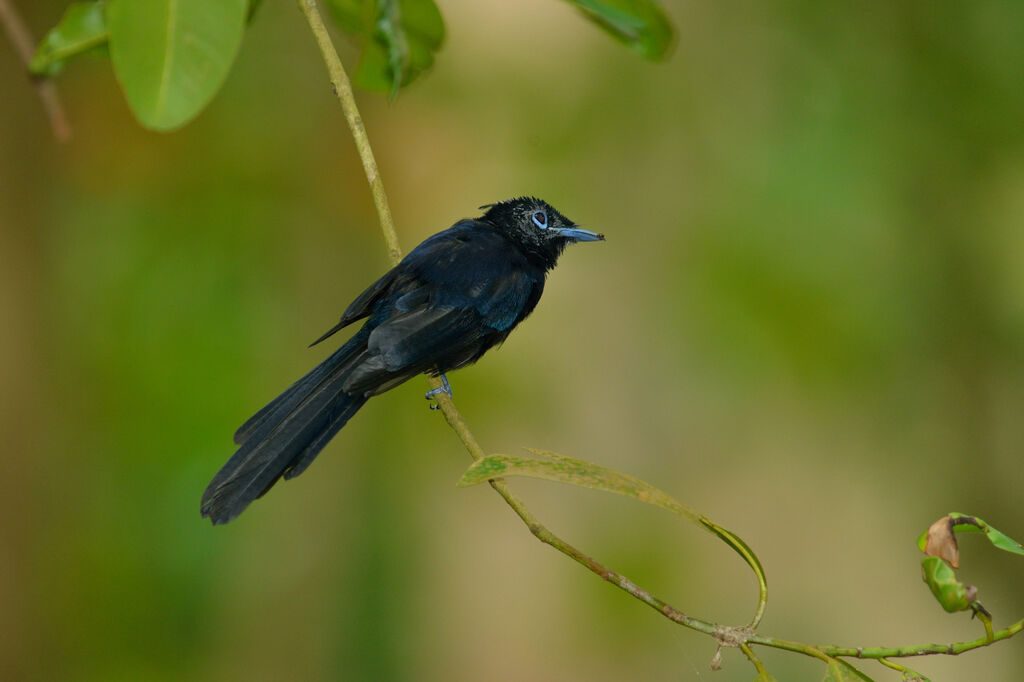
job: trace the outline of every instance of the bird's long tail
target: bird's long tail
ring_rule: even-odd
[[[352,371],[353,361],[365,348],[365,338],[358,332],[354,337],[243,424],[235,433],[234,440],[240,447],[209,483],[202,497],[201,513],[216,525],[226,523],[237,517],[251,502],[261,496],[282,477],[289,479],[301,474],[330,440],[364,404],[368,398],[363,394],[353,395],[342,390],[346,379]]]

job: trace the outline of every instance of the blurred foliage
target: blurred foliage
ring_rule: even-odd
[[[156,131],[172,131],[189,122],[203,110],[223,84],[242,40],[245,24],[252,21],[262,0],[225,0],[216,4],[198,0],[94,0],[71,3],[55,27],[44,36],[28,69],[36,78],[57,76],[67,59],[86,53],[111,55],[113,69],[133,113],[142,125]],[[391,98],[431,66],[444,40],[444,22],[434,0],[326,0],[337,25],[360,42],[362,55],[352,80],[357,87],[390,93]],[[588,18],[648,60],[664,57],[671,43],[672,27],[655,0],[570,0]]]
[[[444,25],[440,12],[432,0],[377,0],[373,2],[363,2],[359,0],[330,0],[328,4],[337,23],[347,33],[362,37],[363,44],[360,62],[352,78],[356,87],[387,92],[394,98],[400,88],[410,83],[433,64],[435,52],[440,48],[444,38]]]
[[[615,38],[646,58],[657,59],[666,57],[672,44],[673,30],[668,20],[655,0],[568,0],[573,4],[588,18]]]
[[[44,36],[29,67],[30,72],[37,76],[53,77],[63,69],[65,60],[78,54],[105,51],[108,38],[105,16],[105,2],[76,2],[69,5],[57,25]]]
[[[602,248],[565,254],[537,310],[500,350],[452,377],[459,405],[488,452],[544,447],[635,474],[731,528],[757,548],[773,589],[762,631],[790,639],[860,644],[953,641],[981,631],[964,617],[943,615],[922,585],[914,537],[945,509],[967,509],[1019,539],[1024,387],[1024,5],[998,0],[964,3],[664,3],[679,33],[672,58],[657,64],[631,58],[561,2],[526,0],[518,3],[443,2],[447,39],[431,77],[415,81],[394,105],[370,95],[360,102],[406,248],[489,202],[524,193],[541,195],[576,220],[609,236]],[[306,347],[387,264],[365,179],[301,14],[287,2],[262,4],[219,95],[192,124],[172,135],[153,135],[136,126],[104,61],[71,60],[57,84],[76,131],[70,146],[55,146],[36,97],[11,49],[0,48],[0,432],[4,562],[0,568],[0,665],[4,679],[702,680],[714,651],[706,638],[677,628],[535,541],[488,490],[454,488],[469,461],[413,382],[371,402],[308,472],[257,503],[236,523],[214,530],[197,515],[201,489],[228,455],[235,426],[321,357]],[[628,500],[517,479],[514,488],[553,530],[690,614],[743,623],[757,597],[745,568],[723,544]],[[1024,612],[1017,573],[1006,573],[1006,554],[986,544],[959,579],[982,586],[997,626]],[[1011,643],[959,658],[929,657],[918,665],[933,680],[1022,678],[1024,653]],[[766,666],[780,680],[820,679],[821,663],[764,653]],[[64,2],[17,3],[38,37],[60,20]],[[716,680],[750,680],[749,664],[730,650]],[[346,65],[358,64],[358,48],[343,44]]]

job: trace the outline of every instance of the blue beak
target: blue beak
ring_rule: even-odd
[[[556,231],[559,236],[571,239],[578,242],[601,241],[605,239],[603,234],[597,233],[577,227],[571,228],[558,228]]]

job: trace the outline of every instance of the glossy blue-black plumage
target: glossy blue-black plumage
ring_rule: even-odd
[[[439,374],[466,366],[503,341],[519,322],[531,313],[543,292],[546,274],[567,244],[604,238],[579,228],[540,199],[522,198],[496,204],[480,219],[464,220],[422,242],[399,263],[356,298],[343,314],[340,322],[314,343],[319,343],[351,323],[365,318],[364,326],[328,358],[243,424],[234,435],[239,448],[213,479],[203,494],[201,513],[217,524],[232,520],[283,476],[290,479],[302,472],[367,399],[422,373]]]

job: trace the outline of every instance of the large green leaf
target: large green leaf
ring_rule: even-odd
[[[667,55],[673,40],[673,28],[658,3],[654,0],[567,0],[576,6],[584,15],[617,39],[647,59],[660,59]]]
[[[248,12],[248,2],[244,0],[110,0],[107,7],[110,49],[114,70],[134,114],[143,125],[154,130],[168,130],[180,127],[197,115],[212,98],[225,80],[240,44]]]
[[[764,612],[767,595],[766,577],[759,559],[742,539],[691,508],[679,502],[663,491],[635,477],[586,461],[546,451],[528,449],[536,457],[527,457],[499,454],[489,455],[473,463],[464,474],[458,485],[463,487],[475,485],[501,476],[525,476],[575,485],[623,495],[660,507],[686,518],[720,538],[742,557],[755,574],[759,587],[759,604],[751,626],[756,626]]]
[[[58,24],[45,35],[38,48],[28,68],[33,75],[50,77],[59,73],[67,59],[102,47],[107,41],[108,35],[104,13],[104,2],[100,0],[93,2],[77,2],[69,5]]]
[[[353,78],[355,84],[364,89],[387,92],[393,97],[402,88],[432,66],[435,52],[441,47],[445,34],[443,19],[433,0],[330,0],[330,8],[337,24],[346,32],[360,37],[362,41],[362,54]]]

